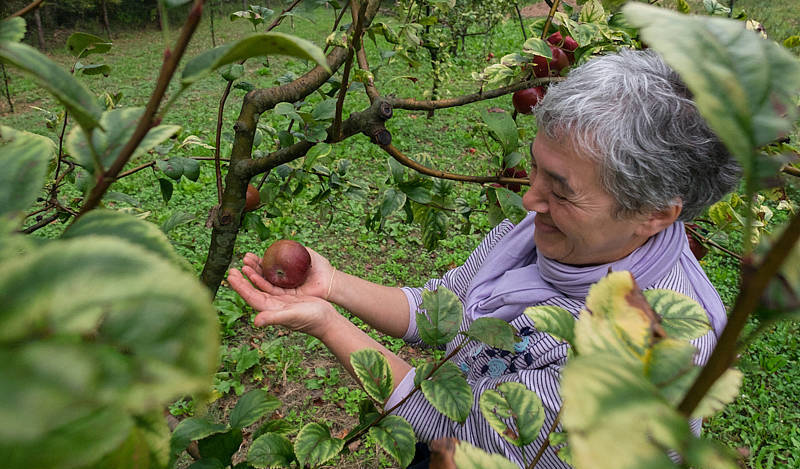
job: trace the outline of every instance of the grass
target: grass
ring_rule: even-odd
[[[418,285],[463,262],[490,226],[481,212],[472,216],[470,225],[453,218],[447,236],[433,252],[423,250],[418,228],[405,223],[402,215],[389,219],[381,231],[367,230],[365,220],[376,208],[379,192],[389,175],[386,155],[361,135],[335,146],[333,153],[320,162],[332,168],[345,158],[351,162],[347,177],[368,181],[372,187],[365,200],[337,199],[335,211],[309,202],[317,189],[310,183],[296,196],[282,202],[281,215],[263,220],[271,239],[294,238],[319,251],[340,269],[386,285]],[[223,332],[219,371],[214,382],[218,397],[208,411],[222,420],[243,390],[258,386],[269,389],[284,401],[281,413],[295,425],[317,420],[329,421],[335,435],[353,426],[355,406],[363,393],[317,340],[275,328],[251,328],[253,314],[233,292],[223,287],[216,300]],[[797,467],[800,462],[800,436],[796,427],[800,375],[798,323],[787,323],[776,326],[744,351],[739,365],[746,375],[741,397],[706,424],[706,432],[733,448],[747,448],[749,468]],[[414,158],[429,158],[438,169],[484,175],[492,170],[492,146],[487,147],[477,110],[490,105],[511,109],[510,96],[487,102],[440,111],[428,120],[423,112],[398,111],[388,123],[396,145]],[[193,216],[193,221],[175,228],[168,234],[175,248],[200,272],[211,235],[204,223],[216,199],[213,167],[204,163],[197,183],[181,179],[169,204],[162,200],[157,179],[149,169],[117,182],[111,189],[129,197],[108,202],[109,206],[135,213],[159,225],[179,211]],[[83,81],[97,94],[123,92],[123,105],[143,105],[154,84],[164,45],[160,32],[142,30],[116,33],[113,48],[103,59],[113,67],[110,77],[83,77]],[[164,123],[179,123],[183,128],[178,140],[194,134],[206,143],[213,143],[217,104],[225,83],[218,77],[207,78],[191,88],[168,114]],[[487,49],[498,57],[517,50],[522,40],[518,25],[513,20],[501,26],[487,44],[481,37],[467,42],[468,54],[453,59],[444,93],[452,95],[475,89],[469,71],[482,69]],[[0,102],[1,123],[54,137],[56,132],[45,125],[46,112],[59,113],[57,104],[28,79],[11,70],[11,91],[17,111],[11,114],[5,101]],[[382,93],[421,97],[429,86],[429,71],[425,61],[416,69],[399,62],[387,64],[369,44],[370,60]],[[740,0],[735,7],[749,9],[775,35],[797,30],[797,15],[787,14],[790,1],[761,2]],[[729,257],[713,251],[702,264],[728,306],[738,293],[738,265]],[[265,88],[287,73],[302,74],[308,67],[301,60],[271,58],[268,67],[256,60],[246,63],[246,80]],[[277,30],[319,41],[327,35],[332,11],[321,9],[307,13],[313,22],[297,18],[294,31],[287,22]],[[339,467],[386,467],[392,464],[368,439],[335,465]],[[232,129],[244,92],[235,90],[225,109],[222,155],[230,153]],[[217,19],[218,44],[250,32],[249,23]],[[235,265],[246,251],[260,252],[265,245],[252,231],[244,231],[237,240]],[[190,45],[188,58],[211,46],[207,21],[203,23]],[[413,363],[421,354],[398,340],[374,335]],[[479,199],[479,186],[455,183],[455,192],[472,202]],[[346,101],[345,113],[366,107],[364,93],[351,93]],[[171,407],[174,413],[184,415],[198,410],[192,401],[180,400]],[[289,121],[266,112],[260,122],[282,130]],[[49,56],[68,69],[73,60],[62,50],[54,49]],[[210,156],[210,149],[187,147],[168,154]],[[518,123],[529,141],[534,122],[530,116],[519,116]],[[64,228],[56,223],[39,232],[40,236],[55,236]],[[270,149],[271,139],[266,138],[260,149]],[[379,39],[377,46],[385,50],[390,47]],[[153,158],[147,155],[133,165]],[[419,78],[414,81],[393,76]],[[381,20],[395,22],[391,16]]]

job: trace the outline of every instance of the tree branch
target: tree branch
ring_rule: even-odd
[[[529,185],[529,180],[521,178],[513,178],[498,176],[474,176],[451,173],[426,167],[412,160],[395,147],[390,144],[381,147],[396,160],[402,164],[423,174],[442,179],[446,179],[465,182],[480,183],[514,183],[524,185]]]
[[[122,149],[113,164],[103,173],[85,201],[79,213],[79,217],[96,207],[100,202],[103,196],[146,135],[151,128],[156,124],[153,119],[165,94],[174,73],[202,16],[203,0],[196,0],[189,14],[179,37],[176,42],[175,52],[165,51],[165,58],[155,88],[137,125],[131,137]]]
[[[25,7],[14,13],[9,16],[9,18],[20,16],[22,16],[40,7],[41,3],[45,0],[36,0]]]
[[[418,100],[411,98],[397,98],[387,97],[386,99],[391,103],[394,108],[409,110],[425,110],[440,109],[459,106],[479,101],[491,99],[525,89],[541,85],[550,82],[555,82],[562,81],[564,77],[543,77],[517,83],[504,87],[488,91],[480,92],[447,99],[435,100]]]

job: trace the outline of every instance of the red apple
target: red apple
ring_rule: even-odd
[[[514,167],[510,168],[506,168],[502,173],[502,177],[517,178],[527,178],[527,173],[524,169]],[[504,186],[510,190],[516,193],[520,192],[521,188],[521,184],[517,183],[503,183]]]
[[[550,73],[550,66],[547,59],[545,57],[537,55],[533,59],[532,63],[534,76],[537,78],[549,77]]]
[[[563,69],[569,67],[570,63],[569,59],[566,54],[563,50],[555,46],[550,45],[550,47],[553,58],[550,62],[550,67],[551,71],[559,72]]]
[[[559,47],[564,51],[568,58],[571,64],[574,60],[574,51],[579,47],[578,43],[570,36],[562,37],[561,33],[557,31],[549,36],[546,41],[552,45]]]
[[[536,87],[520,90],[514,93],[512,97],[512,102],[516,111],[523,114],[532,114],[532,109],[544,96],[546,92],[545,88],[542,86],[536,86]]]
[[[282,288],[297,288],[305,282],[310,272],[311,264],[311,258],[309,253],[303,245],[293,240],[278,240],[271,244],[265,252],[261,264],[263,277],[272,284]]]
[[[260,205],[260,196],[259,192],[255,186],[251,184],[248,184],[246,195],[245,210],[243,211],[248,212],[254,210]]]

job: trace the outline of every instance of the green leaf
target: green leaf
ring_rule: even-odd
[[[235,81],[240,78],[244,73],[244,68],[243,64],[235,63],[237,64],[229,64],[224,66],[220,68],[219,72],[222,78],[228,81]]]
[[[533,321],[537,330],[547,333],[557,340],[567,342],[573,345],[575,333],[575,319],[570,312],[560,307],[554,306],[537,306],[527,308],[523,313]]]
[[[698,368],[693,365],[693,358],[698,350],[689,342],[669,338],[665,338],[656,343],[652,348],[644,369],[646,375],[649,379],[658,389],[660,394],[673,406],[677,406],[688,390],[697,374]]]
[[[60,66],[33,48],[24,44],[13,42],[0,42],[0,59],[20,69],[34,78],[38,85],[50,93],[67,108],[68,112],[80,125],[86,131],[90,131],[99,126],[102,112],[94,95],[90,92],[74,77]]]
[[[783,42],[783,46],[789,49],[794,48],[800,46],[800,35],[792,35],[784,40]]]
[[[682,13],[684,14],[688,14],[692,11],[689,5],[686,0],[677,0],[677,10]]]
[[[489,128],[491,136],[500,143],[503,148],[503,154],[505,155],[515,151],[518,147],[518,131],[515,122],[507,112],[490,112],[486,109],[481,109],[481,116],[484,122]]]
[[[311,169],[318,158],[323,158],[327,156],[331,153],[332,149],[331,145],[327,143],[319,143],[315,145],[306,153],[303,164],[303,168],[307,170]]]
[[[469,330],[464,334],[470,337],[490,346],[513,352],[515,344],[520,341],[517,331],[506,321],[496,318],[483,317],[477,319],[470,325]]]
[[[248,452],[247,461],[251,465],[257,468],[290,467],[295,458],[294,450],[291,441],[286,437],[280,434],[274,433],[267,433],[258,437],[252,444]]]
[[[200,175],[200,162],[192,158],[180,157],[175,157],[179,161],[183,168],[183,176],[192,181],[197,181]]]
[[[390,172],[393,181],[397,184],[403,183],[405,179],[406,166],[405,166],[392,157],[388,157],[387,162]]]
[[[800,62],[787,51],[771,41],[764,40],[755,33],[745,29],[739,21],[720,18],[688,16],[630,1],[624,8],[625,15],[632,24],[641,28],[641,37],[663,56],[667,63],[679,73],[693,95],[700,113],[733,154],[742,162],[747,177],[755,149],[774,140],[781,134],[790,130],[793,113],[790,97],[800,88]],[[774,103],[782,103],[791,112],[789,116],[782,118]]]
[[[165,203],[168,203],[172,196],[174,189],[173,184],[169,180],[162,178],[158,178],[158,180],[162,197]]]
[[[552,53],[548,43],[544,40],[538,37],[533,37],[526,40],[523,45],[523,51],[527,53],[527,54],[531,54],[545,57],[552,60]]]
[[[686,341],[701,337],[712,329],[705,309],[697,302],[686,296],[671,290],[655,289],[642,292],[655,312],[661,316],[661,325],[670,337]]]
[[[524,157],[521,152],[515,151],[503,156],[503,168],[511,168],[515,167],[520,164]]]
[[[66,44],[67,49],[73,57],[80,58],[93,54],[101,54],[107,52],[111,49],[112,44],[106,40],[97,36],[91,34],[80,32],[75,32],[68,37]]]
[[[203,459],[201,460],[214,460],[225,463],[221,467],[226,467],[231,460],[232,456],[238,451],[243,441],[241,429],[235,428],[222,433],[215,434],[204,438],[198,441],[198,450]]]
[[[175,397],[207,389],[217,365],[218,321],[207,291],[195,277],[140,246],[107,236],[83,236],[78,238],[52,241],[27,254],[0,261],[0,357],[7,364],[0,371],[0,390],[4,396],[0,409],[4,421],[26,421],[24,428],[8,428],[10,436],[0,427],[0,438],[7,441],[32,440],[80,415],[106,405],[117,405],[132,413],[142,413],[163,406]]]
[[[512,223],[517,224],[529,213],[522,205],[522,197],[514,192],[504,187],[496,188],[495,193],[504,214]]]
[[[85,65],[79,63],[75,68],[76,72],[79,71],[85,75],[97,75],[101,74],[105,76],[109,75],[111,71],[111,67],[105,64],[89,64]]]
[[[367,394],[378,402],[385,403],[392,393],[393,389],[393,378],[389,364],[385,357],[379,351],[372,349],[363,349],[352,353],[350,356],[350,362],[353,367],[355,373]]]
[[[586,2],[581,9],[578,20],[581,23],[597,23],[604,24],[606,13],[601,3],[597,0],[591,0]]]
[[[190,60],[186,65],[182,73],[181,82],[184,87],[188,86],[214,70],[224,65],[259,56],[283,55],[296,57],[315,62],[330,73],[326,58],[322,50],[317,46],[309,41],[286,34],[274,32],[253,34],[243,39],[226,44],[207,51]]]
[[[25,20],[21,17],[12,17],[0,21],[0,42],[4,41],[13,42],[20,42],[24,37],[26,29]]]
[[[570,452],[576,467],[591,467],[595,469],[639,469],[643,467],[673,469],[674,465],[667,452],[667,448],[679,448],[691,435],[687,420],[668,405],[660,396],[657,389],[642,375],[640,367],[613,353],[597,353],[590,355],[580,355],[569,360],[562,373],[561,394],[563,400],[561,421],[568,434]]]
[[[413,459],[415,454],[415,447],[416,439],[414,431],[410,424],[400,416],[390,415],[381,420],[377,425],[370,428],[369,433],[385,451],[397,461],[400,467],[407,467]]]
[[[408,198],[420,204],[428,204],[432,202],[433,198],[430,190],[425,183],[425,181],[415,181],[413,182],[408,182],[398,183],[398,188],[409,197]]]
[[[428,345],[435,346],[446,344],[453,339],[458,332],[462,319],[462,305],[456,294],[444,287],[440,287],[435,291],[423,290],[421,309],[425,310],[426,314],[419,312],[415,315],[421,339]]]
[[[452,420],[463,424],[469,415],[473,403],[474,397],[470,386],[456,365],[448,361],[443,364],[430,378],[421,382],[421,389],[428,402],[441,413]]]
[[[120,152],[131,137],[143,112],[143,108],[122,108],[104,112],[100,120],[100,124],[103,130],[96,130],[91,134],[93,146],[104,169],[109,167],[117,158]],[[74,128],[69,134],[66,140],[66,146],[69,152],[76,160],[78,164],[91,172],[96,171],[95,162],[86,133],[83,128]],[[142,155],[175,134],[180,131],[181,127],[176,125],[160,125],[150,129],[131,156],[132,159]]]
[[[536,393],[526,388],[523,384],[515,382],[505,382],[497,385],[496,390],[487,390],[480,396],[479,403],[481,412],[494,430],[509,442],[518,447],[522,447],[531,443],[536,440],[544,422],[545,414],[541,400]],[[513,426],[508,422],[513,420]]]
[[[404,206],[406,202],[407,198],[406,194],[394,188],[389,188],[384,192],[380,207],[380,211],[381,217],[385,218]]]
[[[193,441],[199,440],[207,437],[225,432],[229,428],[225,425],[211,422],[204,418],[194,417],[189,417],[178,424],[172,433],[170,445],[173,461]]]
[[[315,106],[312,112],[312,118],[315,120],[321,120],[325,121],[334,119],[336,109],[337,99],[331,98],[332,99],[327,99],[321,102]]]
[[[728,404],[734,400],[738,394],[743,380],[743,373],[736,369],[730,368],[721,377],[717,379],[698,405],[692,414],[692,418],[708,417],[712,416],[721,410]]]
[[[86,214],[74,222],[62,235],[63,240],[96,235],[114,237],[139,246],[164,259],[168,260],[181,267],[190,270],[187,260],[175,252],[169,240],[159,228],[150,223],[121,212],[103,209],[96,209]]]
[[[257,420],[281,407],[282,403],[274,396],[262,389],[255,389],[247,393],[240,397],[230,416],[230,424],[232,428],[244,428],[256,422]]]
[[[329,429],[326,425],[318,423],[309,423],[302,428],[296,438],[294,445],[294,452],[301,467],[306,465],[315,466],[319,465],[329,460],[338,454],[343,448],[344,440],[332,437]]]
[[[37,467],[52,469],[68,469],[87,466],[96,462],[122,445],[131,432],[132,426],[131,418],[117,407],[105,407],[85,414],[51,431],[39,440],[25,441],[16,441],[4,438],[0,439],[0,452],[3,456],[3,467],[7,469],[27,469]],[[7,422],[24,422],[27,426],[28,420],[3,420]]]
[[[458,469],[484,469],[488,468],[497,469],[517,469],[518,465],[510,461],[501,455],[497,454],[491,454],[464,441],[460,441],[456,446],[453,458],[455,465]]]
[[[19,131],[0,125],[0,165],[3,169],[0,173],[0,218],[26,210],[33,204],[43,188],[48,169],[48,164],[56,154],[56,147],[50,139],[23,131]]]
[[[303,122],[302,118],[297,112],[296,107],[291,103],[285,102],[281,102],[276,104],[274,108],[274,112],[279,115],[285,115],[299,122]]]
[[[172,179],[179,180],[183,174],[183,166],[180,161],[173,157],[168,160],[156,160],[156,166],[166,175]]]
[[[179,226],[193,221],[197,218],[194,215],[187,212],[179,211],[174,211],[170,216],[161,226],[160,228],[163,233],[167,234],[174,229]]]

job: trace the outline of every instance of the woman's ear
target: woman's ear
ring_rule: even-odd
[[[647,237],[654,235],[672,224],[676,221],[682,210],[682,201],[676,198],[671,205],[665,209],[652,212],[645,216],[637,231],[637,234]]]

